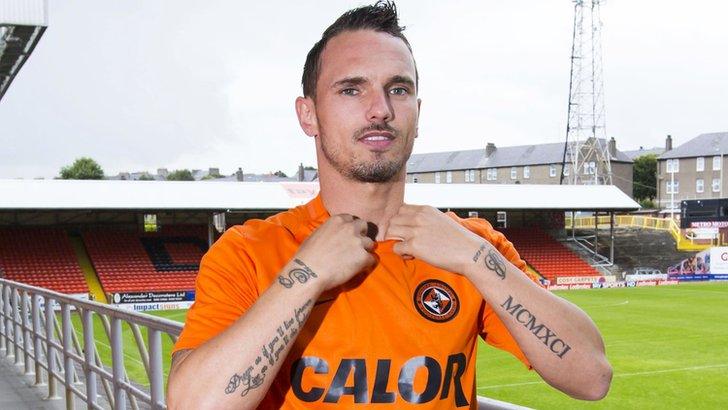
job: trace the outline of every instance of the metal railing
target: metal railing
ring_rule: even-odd
[[[174,344],[182,328],[181,323],[121,309],[91,301],[86,301],[45,289],[6,280],[0,279],[0,353],[13,360],[17,367],[22,365],[26,376],[34,376],[36,386],[47,389],[48,399],[59,398],[57,386],[59,382],[65,392],[66,409],[74,409],[77,398],[86,404],[88,409],[166,409],[164,390],[162,334],[166,334]],[[146,377],[129,378],[124,357],[142,362]],[[124,344],[123,324],[130,328],[134,343]],[[109,343],[105,344],[95,332],[95,326],[101,326]],[[99,352],[110,350],[110,359],[103,360]],[[146,331],[146,340],[142,334],[142,329]],[[83,340],[81,345],[78,332]]]
[[[619,215],[615,217],[615,226],[632,227],[668,231],[673,237],[676,242],[677,249],[686,251],[691,250],[702,250],[714,246],[724,246],[725,244],[721,238],[711,240],[710,243],[696,243],[694,238],[685,236],[676,221],[671,218],[661,218],[637,215]],[[573,224],[574,228],[594,228],[595,224],[595,216],[589,216],[587,217],[578,217],[574,219]],[[609,216],[599,216],[596,222],[599,226],[609,226]],[[572,225],[571,216],[565,216],[565,225],[566,229],[571,229]]]

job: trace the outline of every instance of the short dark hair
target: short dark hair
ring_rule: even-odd
[[[399,19],[396,6],[391,0],[378,0],[375,4],[356,8],[346,12],[324,31],[321,39],[312,47],[307,56],[302,76],[303,96],[315,98],[317,81],[320,71],[321,55],[329,40],[345,31],[368,30],[387,33],[403,40],[411,54],[412,48],[403,33],[405,27],[399,25]],[[418,82],[417,70],[415,65],[415,81]]]

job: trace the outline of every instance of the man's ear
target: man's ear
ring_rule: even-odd
[[[415,134],[415,138],[417,138],[419,133],[419,127],[418,122],[419,124],[419,119],[421,107],[421,102],[422,102],[420,98],[418,98],[417,101],[417,125]]]
[[[295,103],[296,113],[301,127],[305,134],[309,136],[314,137],[319,134],[318,122],[315,109],[315,102],[309,97],[297,97]]]

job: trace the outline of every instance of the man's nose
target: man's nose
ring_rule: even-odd
[[[394,116],[394,113],[388,93],[384,90],[372,94],[369,102],[369,106],[367,114],[367,119],[371,122],[387,122],[392,120]]]

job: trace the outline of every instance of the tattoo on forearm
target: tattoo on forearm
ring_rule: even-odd
[[[299,259],[295,258],[294,262],[302,268],[294,268],[289,271],[287,277],[283,275],[278,275],[278,282],[286,288],[291,288],[295,283],[294,279],[302,284],[306,282],[311,278],[317,278],[317,276],[313,270],[309,268],[306,264]]]
[[[505,279],[506,273],[506,265],[504,259],[498,252],[493,249],[490,249],[484,259],[485,265],[486,267],[496,273],[501,279]]]
[[[249,366],[240,374],[236,373],[230,379],[225,391],[226,394],[231,394],[237,391],[242,385],[241,396],[247,395],[249,391],[259,387],[264,383],[265,377],[270,368],[271,368],[282,359],[281,354],[285,349],[295,338],[297,334],[308,318],[313,303],[310,299],[299,308],[294,309],[293,316],[277,327],[276,332],[270,340],[261,347],[261,354],[256,357],[253,364]]]
[[[472,262],[477,262],[480,257],[482,253],[485,249],[486,248],[485,244],[481,244],[479,248],[476,252],[472,259],[474,261]]]
[[[563,340],[559,338],[556,334],[543,323],[537,324],[538,320],[536,316],[524,306],[519,303],[515,304],[511,295],[507,295],[509,296],[501,306],[519,323],[525,327],[552,352],[558,357],[562,359],[566,353],[570,351],[571,347]]]

